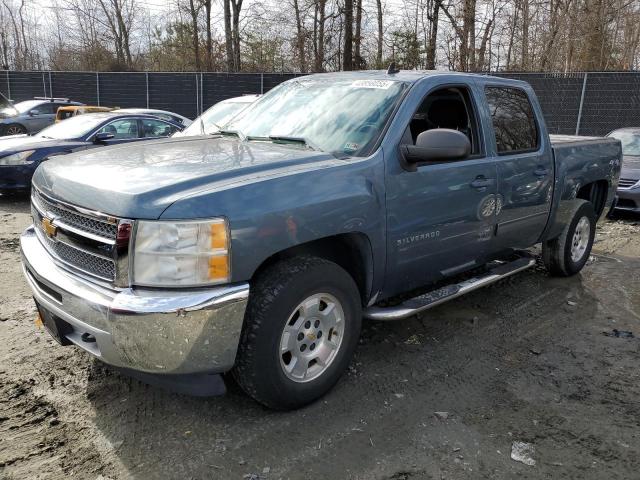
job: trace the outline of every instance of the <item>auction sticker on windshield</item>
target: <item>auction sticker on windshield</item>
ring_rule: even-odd
[[[390,88],[395,82],[386,80],[360,80],[352,82],[353,87],[363,88],[386,89]]]

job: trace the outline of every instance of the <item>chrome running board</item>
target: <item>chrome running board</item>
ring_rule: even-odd
[[[536,265],[536,259],[526,252],[522,257],[512,261],[504,263],[492,268],[483,274],[456,284],[451,284],[409,299],[397,305],[385,307],[375,305],[368,308],[363,312],[365,318],[376,320],[388,321],[404,319],[480,288],[486,286]]]

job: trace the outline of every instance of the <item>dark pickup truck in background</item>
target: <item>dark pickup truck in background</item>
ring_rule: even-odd
[[[524,250],[541,242],[543,261],[553,275],[569,276],[580,272],[589,257],[598,217],[612,205],[620,173],[621,149],[618,139],[549,136],[533,91],[526,82],[466,74],[387,71],[311,75],[290,80],[264,95],[216,135],[163,140],[76,153],[41,164],[33,178],[32,208],[34,223],[21,237],[24,270],[46,328],[63,344],[75,344],[106,362],[148,379],[169,382],[199,379],[222,391],[221,373],[230,371],[243,389],[262,404],[279,409],[297,408],[320,397],[337,382],[356,348],[362,319],[394,320],[404,318],[532,266],[536,259]]]

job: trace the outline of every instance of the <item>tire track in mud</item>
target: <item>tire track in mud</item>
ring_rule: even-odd
[[[76,478],[95,478],[104,468],[97,452],[81,433],[74,430],[72,425],[65,424],[58,416],[58,410],[43,396],[36,394],[34,390],[36,383],[34,379],[16,381],[9,378],[4,371],[0,375],[0,478],[8,480],[48,478],[67,478],[73,474]]]

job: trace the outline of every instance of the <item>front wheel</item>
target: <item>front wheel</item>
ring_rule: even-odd
[[[260,274],[252,286],[245,322],[233,375],[243,390],[259,402],[273,409],[286,410],[301,407],[317,399],[333,387],[347,367],[356,347],[360,331],[362,313],[359,290],[351,276],[337,264],[317,257],[303,256],[282,261]]]
[[[583,200],[575,209],[572,219],[565,227],[559,237],[543,243],[542,247],[543,261],[548,271],[554,276],[569,276],[574,275],[581,271],[589,258],[595,237],[597,218],[593,206],[590,202]]]

